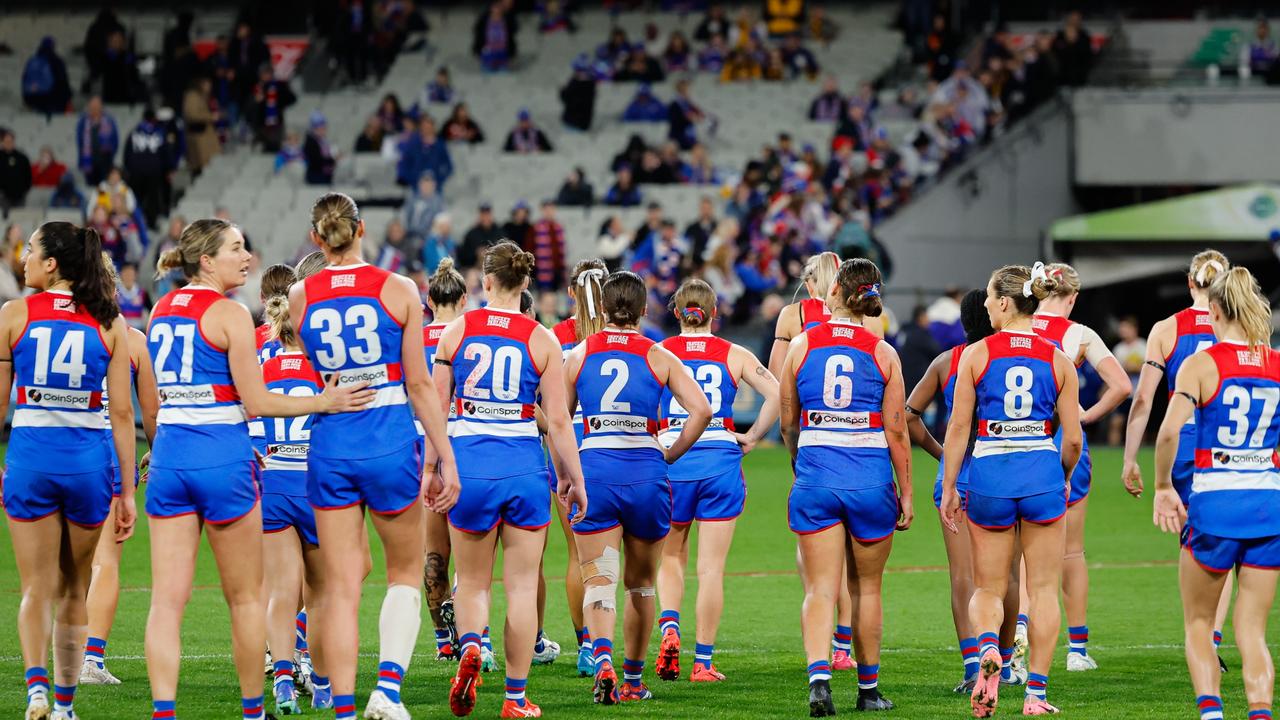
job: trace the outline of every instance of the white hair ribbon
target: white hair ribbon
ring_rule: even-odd
[[[1048,277],[1043,262],[1036,262],[1032,267],[1030,279],[1024,282],[1022,290],[1024,297],[1033,297],[1032,287],[1033,283],[1038,279],[1047,281]]]
[[[1208,269],[1213,268],[1220,274],[1226,271],[1221,263],[1216,260],[1211,259],[1206,261],[1196,273],[1195,278],[1197,285],[1204,286],[1206,283]]]
[[[605,276],[605,271],[598,268],[592,268],[584,270],[580,273],[576,280],[577,285],[584,289],[583,300],[586,304],[590,318],[594,320],[597,316],[594,298],[594,286],[599,284]],[[596,283],[591,283],[592,279]]]

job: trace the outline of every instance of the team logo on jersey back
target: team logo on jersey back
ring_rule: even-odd
[[[189,386],[172,386],[159,388],[159,394],[162,404],[169,404],[167,403],[194,405],[203,404],[211,404],[217,402],[213,385],[191,385]]]
[[[1262,360],[1261,353],[1253,350],[1237,350],[1237,361],[1239,365],[1254,367],[1262,367]]]
[[[189,293],[181,293],[173,297],[172,304],[175,307],[188,307],[193,296]]]
[[[650,422],[648,418],[642,416],[609,414],[593,416],[589,419],[588,424],[592,430],[598,431],[636,433],[648,433],[650,429]]]
[[[483,420],[514,420],[525,419],[526,413],[524,404],[518,403],[487,402],[472,400],[464,400],[462,404],[463,414]]]
[[[686,344],[686,348],[688,352],[694,352],[701,353],[706,351],[706,342],[700,340],[698,341],[688,341]]]
[[[1030,337],[1020,336],[1010,336],[1009,341],[1009,345],[1011,349],[1031,349],[1032,345],[1032,340]]]
[[[848,327],[833,326],[831,329],[832,336],[836,338],[852,339],[855,334],[855,329]]]
[[[267,455],[272,458],[283,459],[303,460],[307,459],[309,448],[306,444],[294,443],[281,443],[267,445]],[[305,431],[307,436],[304,440],[309,439],[309,431]]]
[[[76,307],[74,300],[72,298],[64,297],[54,297],[52,308],[56,310],[75,313]]]
[[[1214,448],[1211,453],[1213,469],[1246,470],[1244,471],[1271,470],[1277,469],[1275,451],[1268,449],[1262,449],[1250,450]]]
[[[331,289],[344,288],[354,288],[356,283],[356,278],[355,274],[349,273],[343,274],[335,274],[331,276]]]
[[[302,360],[299,358],[286,358],[281,360],[281,369],[287,371],[291,370],[298,371],[302,369]]]
[[[987,436],[1009,438],[1034,437],[1042,437],[1048,435],[1047,423],[1043,421],[987,421],[985,431]]]
[[[510,317],[505,315],[498,315],[490,315],[487,320],[486,325],[493,327],[499,327],[505,329],[509,329],[510,323]]]
[[[875,428],[871,413],[865,412],[833,411],[824,411],[814,410],[807,413],[806,424],[815,427],[823,427],[832,429],[855,430],[866,430]]]
[[[622,334],[611,334],[606,336],[606,344],[616,344],[627,345],[629,341],[629,336]]]
[[[347,370],[337,371],[338,379],[337,384],[341,387],[352,385],[364,382],[371,386],[383,385],[390,381],[389,371],[387,365],[383,364]],[[330,376],[325,376],[326,384]]]

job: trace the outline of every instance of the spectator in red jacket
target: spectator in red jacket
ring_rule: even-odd
[[[558,290],[565,285],[565,246],[564,227],[555,219],[556,207],[554,201],[547,199],[541,204],[542,216],[534,225],[533,232],[527,235],[524,249],[535,256],[534,284],[538,290],[545,292]]]
[[[36,187],[56,187],[67,169],[66,165],[57,161],[50,146],[43,146],[40,150],[36,163],[32,167],[32,185]]]

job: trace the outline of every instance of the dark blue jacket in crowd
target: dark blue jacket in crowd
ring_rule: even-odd
[[[175,147],[168,137],[167,129],[161,123],[142,120],[129,135],[125,142],[123,164],[130,177],[146,177],[153,178],[162,176],[171,170],[174,165],[172,154]]]
[[[435,178],[438,188],[442,189],[453,171],[453,165],[445,143],[438,135],[433,143],[425,143],[420,134],[414,133],[401,146],[401,157],[397,166],[397,181],[402,185],[414,187],[424,172],[431,172]]]

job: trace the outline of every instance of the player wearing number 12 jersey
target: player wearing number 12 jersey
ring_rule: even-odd
[[[671,518],[671,495],[667,465],[685,454],[710,421],[710,407],[701,389],[671,352],[641,335],[637,329],[646,309],[645,283],[631,271],[611,274],[601,287],[606,326],[571,350],[565,363],[569,407],[581,404],[585,427],[579,451],[591,501],[584,519],[574,527],[585,588],[584,601],[585,619],[593,634],[595,669],[594,700],[607,704],[653,697],[641,680],[655,611],[655,573]],[[612,655],[618,579],[623,576],[619,552],[625,543],[627,553],[625,638],[624,687],[620,692]],[[657,439],[660,403],[666,387],[689,415],[677,438],[665,451]]]
[[[1068,492],[1067,480],[1079,457],[1082,444],[1076,371],[1069,357],[1032,331],[1032,317],[1040,304],[1058,285],[1038,262],[1034,267],[1006,266],[996,270],[988,284],[986,306],[995,334],[965,349],[957,371],[951,416],[944,445],[945,471],[942,504],[946,527],[954,533],[961,505],[956,486],[976,413],[977,435],[972,453],[966,502],[975,590],[970,605],[970,622],[981,649],[980,671],[971,696],[974,717],[989,717],[996,707],[1002,664],[998,633],[1005,616],[1004,600],[1015,550],[1015,525],[1021,540],[1026,563],[1031,608],[1029,673],[1023,709],[1025,716],[1057,713],[1045,698],[1048,673],[1060,622],[1058,600],[1065,543],[1064,523]],[[1063,428],[1061,451],[1054,445],[1052,425],[1055,413]]]
[[[156,717],[173,717],[179,671],[181,620],[190,591],[201,530],[207,528],[231,614],[234,657],[240,682],[245,717],[263,717],[261,653],[266,642],[262,596],[262,524],[258,503],[258,476],[245,416],[288,417],[359,408],[369,400],[365,394],[335,387],[313,398],[286,397],[267,391],[256,359],[252,322],[247,310],[224,295],[244,284],[251,259],[239,230],[227,221],[208,219],[195,221],[183,230],[177,246],[161,256],[158,268],[162,273],[180,268],[191,283],[162,297],[153,312],[147,336],[161,399],[147,495],[153,567],[165,569],[152,574],[151,608],[146,635],[148,667]]]
[[[81,669],[86,596],[94,550],[112,505],[112,444],[125,474],[133,473],[135,448],[131,402],[111,406],[111,441],[102,432],[102,388],[119,398],[129,397],[130,377],[126,325],[115,302],[114,287],[103,266],[101,241],[95,230],[60,222],[45,223],[32,234],[23,257],[25,284],[38,293],[6,303],[0,311],[0,334],[7,354],[0,361],[7,366],[0,376],[0,416],[7,412],[12,391],[16,399],[3,476],[3,500],[23,594],[17,620],[27,689],[26,718],[75,718],[72,705]],[[133,487],[125,487],[112,533],[119,542],[131,535],[134,518]],[[51,640],[56,652],[52,688],[46,666]],[[55,598],[58,615],[50,634]]]
[[[851,594],[860,597],[852,622],[858,677],[857,710],[889,710],[894,705],[878,691],[882,614],[880,598],[883,570],[891,549],[893,532],[907,529],[913,520],[909,442],[906,430],[905,395],[898,355],[886,342],[863,326],[863,319],[881,316],[880,271],[870,260],[856,259],[841,264],[828,295],[833,319],[809,330],[792,341],[783,364],[781,383],[782,431],[793,460],[795,481],[788,500],[788,524],[797,535],[806,578],[801,630],[808,662],[810,715],[816,717],[836,714],[829,684],[832,669],[828,661],[827,640],[831,632],[832,602],[843,579],[842,562],[847,545],[853,545],[847,580]]]
[[[365,717],[393,720],[408,716],[400,699],[401,686],[412,656],[420,623],[420,591],[424,537],[423,464],[433,473],[424,490],[429,508],[441,513],[451,508],[458,492],[456,468],[445,430],[445,421],[432,390],[422,347],[422,306],[413,282],[362,262],[364,226],[355,203],[343,193],[327,193],[313,204],[311,239],[325,254],[329,266],[290,289],[290,311],[304,350],[315,369],[339,388],[367,386],[375,395],[367,410],[313,417],[307,475],[307,495],[315,514],[324,567],[336,570],[325,577],[326,597],[320,615],[325,660],[329,667],[336,718],[355,717],[354,691],[357,654],[357,617],[365,564],[358,536],[364,532],[363,512],[367,506],[386,552],[388,588],[381,609],[378,681],[364,713]],[[413,424],[414,415],[422,422],[428,442],[424,445]]]
[[[1266,641],[1268,617],[1280,575],[1280,455],[1280,353],[1267,346],[1272,332],[1272,314],[1255,278],[1243,267],[1223,271],[1207,289],[1208,305],[1218,343],[1185,359],[1177,377],[1175,391],[1157,438],[1154,521],[1162,530],[1181,534],[1183,549],[1179,571],[1185,630],[1187,663],[1202,720],[1224,718],[1221,696],[1221,675],[1210,635],[1215,609],[1233,567],[1238,573],[1239,591],[1233,624],[1241,654],[1243,681],[1250,719],[1271,717],[1274,670]],[[1181,442],[1182,428],[1194,412],[1195,418],[1194,471],[1186,508],[1172,486],[1172,471]]]
[[[555,461],[561,464],[560,500],[586,504],[564,393],[560,347],[551,333],[519,311],[521,296],[533,272],[534,256],[506,240],[487,251],[483,264],[486,307],[468,312],[451,323],[440,340],[433,377],[441,404],[455,403],[458,416],[448,432],[456,455],[466,460],[460,470],[465,485],[449,517],[458,578],[455,602],[461,656],[450,694],[450,706],[455,715],[468,715],[474,707],[481,662],[481,633],[487,624],[495,547],[500,538],[504,549],[504,585],[507,593],[506,690],[501,717],[539,717],[540,709],[526,698],[525,691],[536,637],[538,568],[551,515],[546,463],[534,410],[541,402]]]
[[[698,589],[695,662],[689,679],[700,683],[725,679],[711,662],[723,603],[723,573],[737,518],[744,509],[746,491],[741,458],[773,427],[778,415],[778,383],[750,351],[711,334],[717,303],[715,291],[701,279],[685,280],[673,298],[673,309],[680,323],[681,333],[661,343],[676,356],[702,388],[710,405],[712,420],[691,449],[668,469],[672,493],[672,530],[664,546],[664,558],[660,567],[659,584],[661,642],[655,669],[661,679],[674,680],[679,677],[680,630],[679,615],[684,589],[684,570],[688,560],[689,531],[695,519],[699,524],[698,557]],[[744,381],[764,397],[764,403],[749,433],[739,433],[734,425],[733,408],[739,383]],[[687,414],[668,389],[662,396],[659,442],[668,447],[678,439]]]

